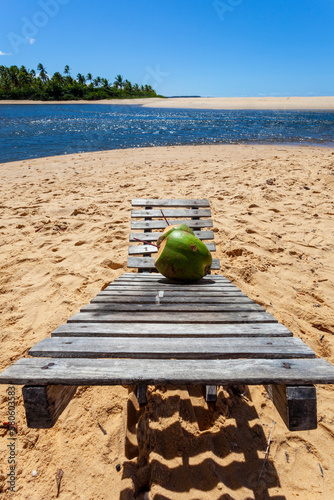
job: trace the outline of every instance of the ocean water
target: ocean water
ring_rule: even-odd
[[[307,144],[334,147],[334,112],[314,111],[280,111],[165,109],[146,108],[133,106],[105,105],[96,104],[80,105],[17,105],[0,105],[0,163],[25,159],[82,152],[95,151],[123,148],[193,144],[236,144],[240,143],[273,144]]]

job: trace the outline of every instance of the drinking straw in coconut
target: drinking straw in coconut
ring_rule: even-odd
[[[162,215],[168,227],[170,225],[164,214],[162,210],[160,209]]]
[[[151,242],[147,242],[147,241],[136,238],[132,238],[135,240],[139,241],[148,245],[150,245],[154,246],[158,248],[158,245],[155,244]]]

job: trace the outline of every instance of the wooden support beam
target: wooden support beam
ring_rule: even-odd
[[[317,428],[317,410],[316,389],[313,385],[301,386],[277,385],[266,385],[265,387],[276,408],[290,431],[312,430]]]
[[[53,427],[59,416],[66,407],[74,395],[77,388],[76,386],[58,385],[39,386],[25,385],[22,390],[26,415],[27,424],[29,428],[41,428],[45,429]]]
[[[144,405],[148,404],[147,403],[147,386],[146,384],[144,385],[138,385],[136,391],[137,399],[139,404]]]
[[[205,398],[206,402],[216,402],[217,400],[217,386],[215,385],[206,385],[205,388]]]

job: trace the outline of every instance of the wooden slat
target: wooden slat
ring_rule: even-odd
[[[166,280],[166,278],[161,274],[157,272],[155,273],[143,273],[139,274],[135,272],[128,272],[130,273],[125,273],[118,277],[112,282],[127,281],[151,281],[149,282],[155,281],[162,280],[160,279]],[[212,274],[203,277],[201,281],[207,281],[211,282],[214,281],[219,283],[223,282],[232,283],[228,279],[221,275],[217,274]]]
[[[112,283],[105,288],[104,291],[115,293],[123,291],[145,292],[154,293],[157,291],[172,292],[177,291],[198,293],[196,292],[204,292],[208,294],[216,292],[226,292],[239,291],[241,290],[231,283],[211,283],[213,284],[202,282],[188,283],[174,283],[160,280],[158,283],[151,283],[147,282],[143,283],[131,283],[116,282]]]
[[[242,312],[238,313],[230,312],[226,313],[218,312],[213,312],[209,314],[201,313],[194,314],[189,312],[181,312],[177,314],[174,312],[134,312],[130,314],[127,312],[118,312],[103,313],[99,312],[90,312],[78,313],[69,318],[68,322],[91,322],[108,323],[117,322],[139,323],[143,322],[168,323],[205,323],[209,324],[214,323],[273,323],[277,321],[269,313],[263,312]]]
[[[131,337],[125,338],[106,338],[102,343],[100,338],[52,337],[43,340],[29,350],[29,355],[37,357],[76,357],[99,358],[159,358],[164,359],[168,358],[183,359],[224,359],[247,358],[268,358],[272,359],[285,358],[315,358],[314,352],[298,338],[279,338],[275,337],[263,338],[190,338],[160,338],[158,343],[154,338]]]
[[[35,385],[63,384],[68,385],[126,385],[143,384],[154,385],[158,384],[213,385],[245,385],[280,384],[289,385],[334,384],[334,366],[322,359],[285,359],[279,360],[267,359],[209,360],[190,360],[130,359],[71,359],[54,358],[50,359],[36,358],[23,358],[0,374],[0,384]]]
[[[183,295],[176,297],[171,294],[168,296],[159,297],[159,295],[155,294],[140,296],[135,295],[129,296],[122,296],[101,292],[90,303],[134,303],[132,304],[139,303],[141,304],[146,303],[155,304],[158,302],[161,304],[171,303],[170,304],[188,303],[195,304],[226,304],[230,303],[235,304],[239,303],[250,304],[254,304],[254,302],[246,296],[238,292],[233,292],[233,296],[228,295],[217,297],[198,297],[197,295],[189,296],[191,295],[185,296]]]
[[[211,209],[167,209],[169,208],[163,210],[163,214],[167,219],[176,218],[211,217]],[[131,218],[156,218],[163,219],[163,217],[160,209],[135,209],[131,211]],[[172,221],[171,224],[178,224],[178,221]]]
[[[194,200],[186,199],[132,199],[132,206],[135,207],[141,206],[143,207],[147,206],[154,207],[208,207],[211,205],[207,199],[198,199]]]
[[[166,229],[166,222],[163,220],[150,220],[148,221],[131,221],[131,230],[150,229]],[[213,227],[213,223],[211,219],[202,219],[196,220],[189,219],[185,220],[178,220],[177,223],[180,224],[185,224],[189,226],[187,227],[194,228],[204,228]]]
[[[130,233],[129,241],[131,242],[136,241],[135,238],[146,241],[151,242],[157,241],[162,232],[163,231],[159,232],[155,232],[147,233],[143,232],[135,233]],[[202,240],[213,240],[214,238],[214,232],[212,231],[202,231],[198,230],[198,231],[194,230],[194,233],[196,237]]]
[[[174,281],[168,279],[160,275],[158,278],[154,278],[154,273],[140,273],[138,278],[117,278],[107,286],[110,288],[129,287],[137,287],[141,286],[147,288],[166,285],[170,285],[176,290],[180,284]],[[237,287],[233,283],[227,280],[217,280],[214,275],[207,275],[198,281],[191,283],[183,283],[183,287],[195,286],[199,289],[203,287],[207,289],[214,288],[224,288],[228,289]]]
[[[132,245],[134,246],[129,246],[129,252],[128,250],[129,255],[138,255],[150,253],[156,253],[158,252],[158,248],[154,246],[150,245]],[[207,243],[205,244],[209,251],[213,252],[217,250],[214,243]]]
[[[177,291],[168,289],[164,290],[164,297],[190,297],[205,298],[216,297],[216,298],[229,296],[230,297],[235,297],[242,296],[247,297],[244,293],[237,289],[226,290],[221,290],[219,289],[214,291],[210,290],[204,291],[186,291],[181,287],[176,290]],[[137,296],[138,298],[143,297],[148,297],[152,296],[152,294],[156,295],[161,289],[157,288],[152,290],[139,290],[135,288],[131,288],[127,289],[121,288],[123,289],[112,289],[110,290],[106,289],[98,294],[100,296],[112,296],[121,298],[124,297],[132,297]]]
[[[128,257],[127,266],[129,268],[133,267],[138,269],[145,268],[149,269],[155,267],[154,264],[154,260],[156,260],[152,257]],[[219,270],[220,266],[219,259],[213,259],[211,269],[215,270]]]
[[[79,310],[82,312],[91,312],[95,311],[98,313],[125,312],[129,313],[146,312],[162,313],[167,312],[181,313],[185,312],[189,312],[196,316],[199,313],[208,314],[220,312],[224,313],[226,312],[239,313],[239,312],[252,311],[261,312],[265,310],[259,305],[251,301],[247,303],[226,303],[210,305],[212,304],[185,303],[181,302],[177,303],[139,303],[113,303],[109,301],[108,302],[100,303],[93,302],[84,306]]]
[[[178,283],[174,281],[168,280],[166,278],[162,278],[154,281],[124,280],[115,281],[106,287],[105,289],[114,290],[131,289],[144,290],[148,290],[160,287],[161,290],[177,290],[181,288],[192,289],[198,291],[205,290],[209,291],[226,290],[240,290],[233,283],[226,281],[217,281],[208,279],[204,281],[202,280],[196,281],[192,283]]]
[[[133,323],[102,323],[94,322],[94,315],[90,314],[91,322],[88,321],[84,323],[76,322],[64,323],[51,333],[52,337],[58,336],[62,337],[66,336],[87,337],[97,336],[100,337],[148,337],[161,338],[166,337],[170,338],[179,337],[233,337],[237,336],[244,337],[292,337],[292,333],[284,325],[277,323],[219,324],[163,324],[151,322]]]
[[[154,246],[150,245],[144,245],[137,245],[129,246],[128,250],[128,254],[131,255],[140,255],[149,253],[149,254],[158,252],[158,248]]]

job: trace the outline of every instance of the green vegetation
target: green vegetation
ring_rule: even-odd
[[[133,84],[128,80],[123,80],[122,75],[117,75],[114,82],[110,83],[108,79],[99,76],[95,77],[90,73],[85,76],[79,72],[75,79],[70,75],[70,69],[68,65],[65,66],[63,74],[55,72],[52,77],[49,76],[45,67],[41,63],[37,67],[37,73],[33,69],[29,70],[24,66],[19,67],[15,66],[0,66],[0,100],[8,99],[15,100],[29,99],[30,100],[41,100],[45,101],[54,100],[60,101],[67,100],[95,100],[117,98],[162,97],[155,92],[150,85],[144,85]]]

